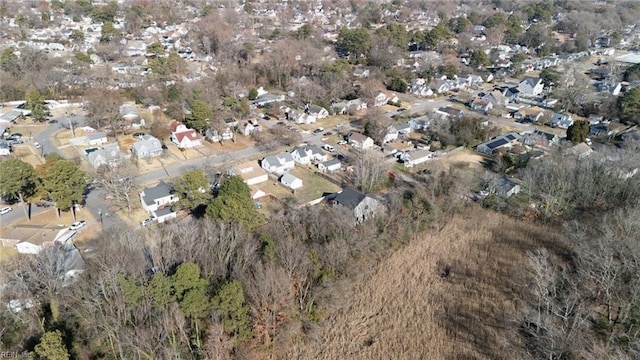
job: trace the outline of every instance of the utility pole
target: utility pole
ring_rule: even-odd
[[[69,125],[72,132],[72,135],[75,139],[75,133],[73,125],[71,118],[72,117],[68,117]]]

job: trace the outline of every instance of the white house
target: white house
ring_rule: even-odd
[[[144,135],[142,139],[137,142],[132,144],[131,149],[132,154],[140,159],[153,157],[161,155],[163,151],[161,141],[151,135]]]
[[[101,145],[108,142],[107,137],[105,133],[103,132],[96,132],[86,135],[86,141],[88,145],[93,146]]]
[[[316,117],[316,119],[322,119],[326,118],[330,115],[329,114],[328,110],[323,107],[319,106],[320,105],[308,104],[305,110],[308,114]]]
[[[380,107],[387,104],[389,101],[394,102],[394,103],[398,101],[398,97],[394,94],[391,95],[393,96],[388,96],[388,95],[382,92],[380,92],[374,99],[374,101],[373,106],[378,107]]]
[[[202,137],[196,130],[187,128],[184,124],[178,121],[174,120],[170,124],[171,132],[172,130],[171,140],[177,147],[183,149],[199,147],[203,145]]]
[[[435,153],[425,149],[426,150],[420,150],[412,151],[407,153],[403,156],[404,166],[407,167],[412,167],[423,163],[427,161],[432,159]]]
[[[273,173],[278,174],[282,174],[287,172],[295,167],[295,162],[293,158],[290,153],[284,152],[279,154],[267,156],[261,162],[261,167],[267,171]]]
[[[327,160],[327,156],[318,146],[314,145],[309,145],[302,147],[295,147],[291,153],[291,155],[295,162],[302,164],[308,164],[312,162],[319,162]]]
[[[175,203],[179,200],[179,197],[174,194],[173,186],[161,181],[157,186],[150,188],[145,188],[140,194],[141,203],[143,208],[147,211],[152,213],[161,208],[169,206]]]
[[[213,130],[209,129],[206,130],[205,137],[209,140],[213,142],[218,142],[225,141],[233,139],[233,131],[228,127],[226,127],[224,131],[221,133],[217,130]]]
[[[348,140],[349,144],[356,148],[363,150],[371,148],[375,145],[373,139],[358,132],[351,132],[348,137]]]
[[[300,179],[288,173],[285,174],[280,177],[280,181],[283,185],[288,187],[294,190],[299,188],[303,186],[303,181]]]
[[[241,177],[245,183],[249,186],[268,181],[268,173],[264,169],[260,167],[256,161],[249,161],[233,166],[229,171],[229,175],[236,175]]]
[[[384,143],[390,142],[402,137],[406,137],[410,132],[411,134],[412,129],[411,125],[407,122],[403,122],[398,124],[392,125],[387,128],[387,132],[384,137],[383,142]]]
[[[114,167],[120,164],[120,163],[124,158],[123,154],[118,144],[116,143],[106,145],[101,149],[96,150],[91,152],[87,154],[87,159],[90,164],[96,169],[102,165],[108,165]]]
[[[429,87],[429,85],[424,78],[417,78],[419,79],[415,79],[409,89],[409,92],[416,95],[420,96],[429,97],[434,95],[434,91]]]
[[[522,95],[529,96],[537,96],[541,94],[543,90],[544,85],[541,79],[536,77],[526,77],[518,84],[518,89]]]
[[[43,248],[43,246],[31,243],[32,242],[23,241],[14,245],[13,248],[17,251],[22,254],[30,254],[34,255],[39,253]]]
[[[566,129],[573,124],[573,120],[570,115],[563,114],[557,113],[553,113],[553,114],[551,118],[548,123],[550,126],[555,127]]]
[[[4,141],[0,141],[0,156],[6,156],[10,155],[11,149],[11,148],[8,142]]]
[[[259,124],[255,123],[252,121],[247,121],[246,123],[242,123],[238,124],[237,129],[238,132],[246,136],[250,136],[253,132],[261,131],[261,127]]]
[[[318,168],[321,172],[331,172],[342,169],[342,165],[341,162],[337,159],[335,158],[324,162],[320,162],[317,164]]]

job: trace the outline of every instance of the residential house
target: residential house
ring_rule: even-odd
[[[494,185],[493,189],[495,194],[502,197],[508,198],[520,192],[520,185],[505,176],[498,179]]]
[[[10,155],[11,151],[11,148],[8,142],[6,141],[0,141],[0,156],[6,156]]]
[[[381,92],[374,98],[373,105],[375,107],[380,107],[385,105],[389,102],[396,103],[399,101],[398,96],[395,94],[391,94],[390,96],[383,92]]]
[[[472,100],[470,104],[470,108],[475,111],[481,112],[486,114],[493,108],[493,104],[489,101],[477,98],[476,98]]]
[[[614,129],[610,128],[610,124],[601,123],[593,125],[590,125],[589,130],[589,136],[610,136],[614,134]]]
[[[161,208],[151,213],[153,218],[159,223],[163,223],[167,221],[167,220],[174,219],[178,216],[176,212],[172,210],[171,206],[167,206],[162,208]]]
[[[421,116],[423,117],[413,118],[408,121],[408,123],[412,129],[412,130],[419,131],[424,131],[428,130],[430,123],[430,119],[426,116]]]
[[[172,132],[171,136],[171,140],[178,148],[185,149],[199,147],[203,145],[202,137],[196,130],[187,128],[184,124],[178,121],[174,120],[170,123],[170,127]]]
[[[506,88],[504,95],[508,100],[510,102],[517,102],[520,96],[520,92],[519,88],[516,87]]]
[[[487,92],[481,92],[478,94],[478,98],[482,100],[487,101],[493,104],[493,107],[499,106],[502,107],[508,105],[509,101],[503,94],[503,93],[497,90],[493,90],[495,91]]]
[[[312,124],[316,122],[317,122],[317,116],[310,114],[307,111],[303,112],[295,110],[290,110],[284,114],[286,115],[286,116],[288,120],[295,122],[293,123],[302,124]]]
[[[356,223],[360,223],[371,218],[375,217],[378,206],[378,201],[375,199],[362,193],[361,192],[351,188],[345,188],[339,193],[335,194],[331,198],[333,202],[334,206],[341,206],[352,211],[355,219]]]
[[[279,154],[267,156],[261,162],[261,167],[267,171],[272,173],[279,174],[283,174],[287,172],[295,167],[295,162],[291,154],[286,152],[284,152]]]
[[[107,135],[103,132],[94,132],[96,133],[91,133],[87,135],[86,136],[86,141],[89,146],[96,146],[101,145],[107,143]]]
[[[131,145],[131,150],[132,154],[140,159],[154,157],[162,155],[163,151],[162,145],[160,140],[151,135],[145,134],[140,141],[136,142]]]
[[[620,82],[614,81],[605,80],[597,84],[597,90],[602,93],[606,93],[610,94],[614,96],[618,96],[620,93],[622,88],[622,84]]]
[[[237,131],[245,136],[249,136],[255,132],[260,131],[261,131],[261,127],[258,123],[251,120],[248,121],[243,123],[240,123],[237,127]]]
[[[139,119],[139,114],[135,104],[131,103],[128,103],[121,105],[119,111],[121,116],[124,120],[133,121]]]
[[[233,139],[234,135],[233,131],[228,127],[227,127],[221,132],[217,130],[207,129],[205,133],[205,138],[212,142],[218,142],[227,141]]]
[[[314,117],[319,120],[320,119],[328,118],[329,114],[328,110],[321,106],[312,104],[308,104],[306,107],[305,112],[309,115]]]
[[[392,125],[387,128],[387,131],[383,139],[382,143],[385,144],[385,143],[397,140],[399,136],[399,133],[397,129]]]
[[[494,138],[486,142],[480,144],[476,146],[476,151],[483,153],[487,155],[493,155],[494,151],[501,148],[510,148],[516,143],[521,140],[521,136],[516,133],[509,133]]]
[[[553,113],[552,117],[551,118],[548,123],[548,125],[552,127],[556,127],[564,129],[566,129],[573,124],[573,120],[570,115],[563,114],[557,113]]]
[[[87,159],[90,164],[96,169],[102,165],[108,165],[113,167],[117,166],[121,163],[124,158],[123,154],[118,144],[115,143],[106,145],[102,148],[91,152],[87,154]]]
[[[541,79],[536,77],[526,77],[521,80],[518,86],[518,89],[522,95],[530,97],[534,97],[539,95],[543,92],[544,85]]]
[[[363,110],[367,108],[367,103],[359,99],[355,99],[353,100],[337,102],[332,104],[332,108],[335,114],[343,115],[353,111]]]
[[[351,132],[348,136],[347,140],[352,147],[362,150],[365,150],[373,147],[374,143],[373,139],[361,133],[357,132]]]
[[[429,87],[429,85],[424,78],[419,78],[414,80],[408,91],[412,94],[425,97],[430,97],[434,95],[434,91]]]
[[[280,94],[274,94],[268,93],[263,91],[263,93],[257,96],[253,103],[253,107],[263,107],[267,105],[272,103],[281,102],[285,100],[285,96]]]
[[[240,176],[243,180],[243,182],[250,186],[264,182],[268,181],[268,173],[255,161],[249,161],[233,166],[229,171],[229,175],[235,175]]]
[[[294,190],[299,188],[303,186],[303,181],[300,179],[288,173],[285,174],[281,176],[279,181],[285,186],[290,188]]]
[[[412,151],[405,153],[402,157],[405,167],[412,167],[423,163],[433,158],[435,153],[430,151],[431,150],[424,149]]]
[[[387,128],[387,132],[383,140],[383,144],[389,142],[396,140],[401,137],[406,137],[413,130],[409,122],[404,122],[398,124],[392,125]]]
[[[327,156],[318,146],[314,145],[308,145],[303,147],[295,147],[291,153],[291,155],[295,162],[302,164],[308,164],[314,162],[321,162],[327,160]]]
[[[518,109],[517,111],[513,113],[513,117],[519,122],[524,123],[537,123],[544,115],[544,111],[540,108],[536,106],[531,107],[526,107]]]
[[[19,110],[11,110],[6,113],[0,115],[0,121],[9,122],[9,123],[13,123],[23,116],[23,113]]]
[[[368,69],[362,68],[356,68],[353,73],[354,78],[355,77],[362,78],[368,78],[370,73]]]
[[[142,208],[151,213],[165,207],[170,206],[178,201],[179,197],[174,194],[173,186],[162,181],[154,187],[146,188],[139,194],[140,196]]]
[[[342,165],[340,161],[336,158],[323,162],[319,162],[317,166],[318,166],[318,169],[322,172],[331,172],[342,169]]]
[[[435,80],[437,81],[432,81],[428,86],[431,91],[436,94],[443,94],[448,92],[451,91],[451,85],[449,81],[445,80]]]
[[[593,153],[593,150],[587,144],[583,142],[575,145],[569,148],[564,151],[564,155],[568,156],[572,156],[580,160],[581,160],[587,157]]]
[[[547,131],[535,129],[532,133],[528,133],[523,136],[523,144],[530,146],[535,146],[550,147],[555,145],[559,143],[561,139],[559,135]]]
[[[438,114],[445,117],[459,118],[463,116],[464,116],[464,111],[459,109],[458,109],[448,106],[444,107],[442,107],[435,111]]]

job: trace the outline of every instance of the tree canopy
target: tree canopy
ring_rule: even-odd
[[[575,144],[585,142],[589,132],[589,122],[585,120],[576,120],[567,130],[567,139],[571,141]]]
[[[258,211],[251,197],[250,189],[239,176],[230,176],[224,180],[214,200],[207,206],[206,213],[210,218],[239,223],[248,229],[252,229],[264,223],[264,217]]]
[[[57,208],[63,210],[68,210],[76,203],[83,201],[83,194],[87,184],[86,175],[78,166],[71,161],[65,159],[61,159],[52,163],[44,175],[42,186],[47,197],[56,203]]]
[[[206,102],[200,99],[197,99],[192,102],[191,107],[191,113],[185,118],[185,122],[187,126],[196,130],[200,132],[204,131],[207,127],[208,122],[213,119],[213,112]]]
[[[338,53],[349,58],[352,61],[357,62],[365,62],[360,60],[367,58],[371,48],[371,34],[367,29],[361,28],[351,30],[343,26],[339,33],[336,45],[336,49]]]
[[[17,158],[13,158],[0,163],[0,196],[5,199],[19,199],[21,201],[35,193],[36,187],[34,171],[33,166]]]
[[[625,95],[620,99],[621,120],[622,120],[628,123],[633,123],[637,124],[640,123],[640,89],[634,88],[625,93]]]
[[[54,331],[47,332],[42,335],[39,343],[35,347],[35,353],[40,357],[44,359],[51,360],[66,360],[70,357],[67,349],[63,341],[62,334],[58,329]]]
[[[38,121],[43,121],[46,119],[47,111],[47,107],[44,102],[45,100],[43,96],[39,92],[35,90],[31,90],[26,94],[25,101],[26,99],[25,109],[30,110],[32,118]]]
[[[212,198],[209,181],[204,172],[200,170],[194,170],[183,174],[180,178],[174,185],[174,189],[179,195],[180,200],[176,205],[177,208],[184,209],[188,209],[192,211],[209,203]]]

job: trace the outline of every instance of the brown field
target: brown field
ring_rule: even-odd
[[[34,166],[40,165],[44,163],[44,159],[40,155],[40,153],[35,151],[30,145],[21,145],[13,147],[13,155],[17,158]]]
[[[516,295],[523,290],[517,279],[526,251],[543,245],[562,252],[562,239],[542,227],[521,222],[471,206],[464,214],[454,216],[440,231],[432,230],[431,234],[420,236],[379,264],[372,276],[364,276],[351,292],[344,295],[341,308],[329,316],[317,337],[306,344],[288,350],[287,358],[318,359],[516,359],[527,358],[518,335]],[[447,267],[451,270],[445,279],[442,275]]]

